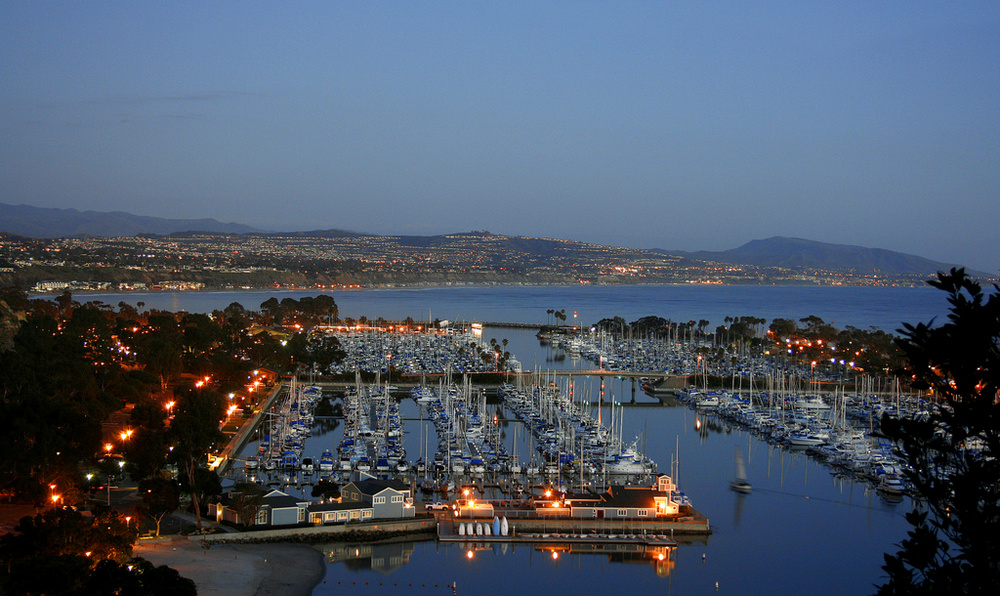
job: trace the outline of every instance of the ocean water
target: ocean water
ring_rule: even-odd
[[[893,551],[909,529],[903,515],[912,507],[908,499],[897,502],[882,500],[868,483],[837,475],[805,454],[770,446],[741,429],[683,407],[662,407],[626,380],[608,377],[605,396],[625,404],[624,438],[636,438],[663,472],[678,464],[678,485],[712,524],[712,535],[679,545],[667,562],[571,552],[556,553],[527,545],[481,548],[475,545],[437,544],[432,541],[374,545],[326,545],[324,551],[340,553],[314,594],[441,594],[450,591],[465,594],[642,592],[677,594],[713,593],[746,594],[867,594],[882,580],[883,553]],[[547,309],[565,309],[570,321],[587,326],[605,317],[622,316],[627,322],[652,314],[677,321],[708,319],[714,328],[727,316],[802,318],[813,314],[834,325],[895,331],[904,322],[928,321],[947,313],[943,293],[929,288],[721,286],[584,286],[580,287],[538,287],[402,289],[331,292],[343,317],[440,319],[547,323]],[[80,299],[99,299],[114,305],[120,300],[150,308],[206,312],[238,302],[253,310],[271,295],[299,297],[316,293],[255,291],[89,295]],[[553,362],[548,348],[539,346],[531,330],[487,328],[487,338],[509,339],[508,349],[529,369],[589,367],[569,360]],[[419,407],[411,400],[402,400],[407,451],[412,462],[419,452],[422,432]],[[736,449],[742,450],[753,492],[742,496],[728,490]],[[336,427],[307,441],[305,453],[317,457],[324,447],[335,448],[343,430]],[[576,390],[597,396],[597,379],[579,379]],[[507,438],[513,448],[513,428],[506,428]],[[611,412],[606,408],[600,414],[608,421]]]
[[[864,329],[873,327],[887,331],[898,329],[903,322],[927,321],[945,314],[946,305],[941,292],[929,287],[765,286],[656,285],[642,286],[581,286],[456,287],[413,289],[342,290],[322,292],[335,298],[341,318],[378,317],[400,320],[409,317],[419,321],[446,319],[454,321],[513,322],[544,324],[555,321],[546,310],[565,310],[568,324],[590,325],[604,318],[619,316],[630,322],[645,316],[658,316],[675,321],[708,320],[712,328],[724,324],[725,317],[752,316],[772,320],[779,317],[797,320],[814,314],[840,329],[848,325]],[[112,305],[122,302],[170,311],[209,312],[222,309],[235,302],[251,310],[259,310],[261,304],[272,296],[297,298],[318,295],[318,291],[255,290],[251,291],[118,293],[78,295],[77,300],[100,300]]]

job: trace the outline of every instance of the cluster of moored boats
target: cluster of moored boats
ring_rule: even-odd
[[[481,475],[487,472],[500,473],[512,473],[517,465],[507,451],[499,435],[499,427],[487,409],[484,391],[474,391],[469,383],[460,387],[450,384],[446,386],[442,383],[437,389],[424,385],[415,387],[410,395],[425,408],[429,419],[434,425],[438,446],[429,462],[422,456],[416,463],[417,472],[459,475]]]
[[[904,464],[894,453],[890,444],[877,438],[874,432],[880,412],[887,411],[910,416],[924,407],[920,399],[897,396],[891,404],[877,395],[851,396],[836,394],[826,397],[816,394],[790,394],[761,391],[750,392],[706,391],[689,388],[675,393],[679,399],[699,410],[712,413],[746,428],[768,442],[805,451],[835,469],[871,481],[879,491],[887,495],[900,495],[908,489],[902,475]]]
[[[251,455],[244,461],[244,469],[249,476],[261,470],[267,473],[289,475],[300,471],[311,474],[318,469],[322,471],[326,468],[332,469],[332,460],[327,460],[326,455],[317,463],[312,457],[303,457],[303,451],[306,438],[311,435],[314,419],[314,410],[321,396],[321,389],[316,386],[303,386],[293,382],[283,397],[268,414],[260,432],[263,438],[259,442],[256,455]]]
[[[337,470],[343,472],[359,471],[384,475],[391,473],[404,473],[410,470],[403,441],[403,425],[398,406],[391,394],[392,386],[386,385],[363,386],[359,384],[348,389],[344,397],[344,417],[345,425],[344,436],[337,448],[338,454]]]
[[[403,444],[403,423],[396,399],[387,385],[349,387],[343,398],[344,435],[334,453],[327,449],[317,461],[302,455],[305,439],[309,436],[313,410],[321,391],[316,387],[292,387],[269,415],[257,454],[247,458],[244,472],[288,484],[302,479],[297,476],[320,478],[359,471],[383,478],[414,471],[424,477],[424,488],[435,489],[466,477],[505,478],[520,486],[520,482],[537,480],[597,483],[602,485],[649,479],[656,471],[656,464],[638,452],[635,443],[628,445],[621,439],[623,408],[612,409],[610,425],[605,425],[590,414],[590,404],[572,401],[552,383],[522,388],[507,383],[498,392],[505,410],[512,413],[521,424],[514,425],[514,453],[509,453],[501,434],[497,410],[487,406],[485,391],[473,389],[468,382],[461,386],[442,382],[437,388],[421,384],[413,389],[410,396],[421,406],[421,415],[433,424],[437,449],[427,448],[431,433],[425,437],[421,422],[421,457],[410,467]],[[517,456],[517,433],[523,429],[530,433],[531,452],[523,463]],[[522,437],[521,445],[530,441]]]
[[[723,417],[747,427],[770,442],[804,450],[838,470],[870,480],[885,495],[898,495],[908,490],[902,474],[903,464],[894,454],[890,445],[878,440],[872,432],[883,413],[910,415],[923,409],[924,405],[919,399],[894,395],[894,400],[886,401],[872,392],[865,392],[857,396],[833,395],[827,398],[805,388],[818,381],[842,381],[842,375],[835,373],[820,377],[817,371],[783,359],[745,354],[737,358],[724,358],[710,364],[701,353],[708,344],[696,341],[667,341],[651,338],[617,338],[601,333],[568,337],[555,336],[547,339],[570,353],[592,361],[603,369],[629,371],[662,371],[668,374],[692,376],[696,378],[700,375],[731,376],[735,379],[788,379],[789,391],[700,391],[689,389],[676,392],[678,397],[695,408],[714,411]],[[649,394],[675,393],[674,389],[660,390],[652,383],[645,386]]]
[[[543,341],[561,349],[573,356],[586,359],[605,371],[655,372],[676,375],[691,375],[704,374],[727,377],[731,376],[762,378],[769,375],[795,375],[817,379],[822,375],[822,379],[828,381],[844,381],[843,369],[833,373],[825,373],[785,359],[747,353],[739,354],[737,358],[730,357],[711,359],[706,358],[706,354],[718,353],[712,342],[702,340],[670,341],[659,338],[617,338],[601,333],[569,336],[555,335],[545,337]]]
[[[435,429],[436,448],[428,449],[421,422],[421,457],[411,466],[419,475],[435,477],[434,486],[449,478],[493,474],[510,478],[542,476],[605,485],[619,481],[643,480],[656,473],[656,465],[639,451],[636,442],[627,444],[622,437],[622,410],[612,401],[609,424],[600,421],[602,403],[592,410],[592,404],[569,397],[552,382],[525,387],[506,384],[497,391],[505,409],[521,423],[513,428],[529,432],[532,447],[525,463],[515,454],[508,453],[497,423],[498,410],[488,410],[484,391],[443,381],[436,387],[417,385],[410,394]],[[869,479],[885,494],[901,494],[907,489],[902,477],[903,465],[889,445],[877,439],[873,431],[882,412],[912,415],[924,406],[918,399],[898,396],[889,401],[867,391],[855,395],[822,395],[817,391],[736,391],[683,389],[673,393],[690,406],[717,415],[750,430],[772,443],[803,450],[841,471]],[[325,476],[361,471],[385,477],[412,471],[403,444],[403,422],[391,385],[362,385],[359,378],[356,386],[348,389],[343,398],[344,434],[335,454],[328,449],[316,460],[303,456],[304,441],[310,434],[320,388],[293,384],[265,421],[257,455],[246,458],[245,469],[249,475],[261,470],[284,481],[297,474]],[[364,361],[367,367],[392,358],[394,364],[419,363],[422,371],[444,364],[446,371],[457,362],[455,355],[469,348],[470,335],[366,333],[341,340],[353,353],[355,371]],[[655,369],[671,358],[680,372],[697,360],[687,345],[666,346],[640,340],[618,340],[619,365]],[[579,344],[574,349],[613,364],[608,347]],[[628,347],[629,358],[619,356],[623,345]],[[647,384],[646,390],[656,396],[660,390]]]
[[[638,452],[635,443],[626,447],[621,436],[622,409],[615,410],[613,401],[611,427],[605,426],[591,415],[587,402],[575,402],[551,383],[547,385],[535,385],[528,389],[520,389],[510,384],[503,385],[498,392],[506,407],[530,430],[537,452],[542,458],[545,473],[550,475],[564,473],[574,479],[583,478],[585,482],[590,479],[627,476],[638,478],[655,475],[656,464]]]
[[[448,371],[459,373],[493,371],[495,365],[493,360],[484,361],[479,352],[490,349],[480,337],[470,332],[457,331],[446,333],[397,333],[367,329],[355,331],[335,331],[331,333],[339,342],[346,355],[343,361],[330,365],[328,373],[339,374],[361,371],[387,373],[390,369],[405,374],[439,374]],[[507,360],[507,369],[517,371],[521,365],[515,360]]]

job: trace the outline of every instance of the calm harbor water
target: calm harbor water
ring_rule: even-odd
[[[608,378],[606,395],[626,404],[624,438],[638,437],[661,471],[669,471],[674,460],[679,463],[678,485],[712,523],[713,535],[680,545],[668,563],[567,552],[557,554],[523,545],[486,549],[422,542],[348,548],[331,544],[325,550],[338,553],[314,594],[383,594],[440,593],[454,582],[457,594],[544,593],[591,593],[624,589],[648,592],[686,594],[716,592],[734,594],[866,594],[881,580],[882,555],[904,538],[908,526],[903,517],[911,503],[883,501],[867,483],[839,477],[803,453],[769,446],[742,430],[682,406],[663,407],[637,390],[633,401],[631,381]],[[332,292],[343,317],[440,319],[547,323],[546,309],[565,309],[570,320],[586,326],[604,317],[622,316],[628,322],[651,314],[678,321],[708,319],[714,328],[727,316],[802,318],[813,314],[836,326],[874,327],[892,332],[904,322],[926,321],[947,311],[942,292],[928,288],[679,286],[459,288]],[[238,302],[253,310],[271,295],[299,297],[317,292],[244,292],[160,293],[86,296],[113,304],[144,302],[144,308],[206,312]],[[553,362],[551,349],[539,346],[531,331],[500,328],[486,330],[487,338],[509,339],[508,349],[528,368],[573,368],[579,365],[568,359]],[[412,462],[420,452],[420,408],[409,398],[402,403],[407,451]],[[736,449],[742,450],[754,493],[744,496],[728,491]],[[334,428],[307,441],[306,453],[317,457],[324,447],[335,448],[343,429]],[[597,380],[580,380],[576,391],[598,394]],[[513,428],[508,428],[508,441],[513,442]]]

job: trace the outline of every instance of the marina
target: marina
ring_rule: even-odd
[[[626,584],[638,589],[685,593],[711,589],[717,581],[724,590],[765,593],[792,582],[818,594],[867,593],[880,576],[882,556],[905,536],[909,496],[877,491],[874,482],[828,465],[808,451],[765,440],[762,435],[712,409],[698,409],[673,394],[688,384],[647,393],[627,371],[599,371],[593,362],[539,342],[533,329],[483,328],[483,341],[509,339],[508,348],[528,371],[544,370],[535,383],[524,373],[524,386],[554,382],[609,426],[613,408],[625,412],[618,423],[628,446],[636,440],[644,455],[665,471],[671,469],[699,512],[712,519],[711,534],[674,535],[677,547],[658,554],[639,544],[539,544],[418,539],[380,544],[336,540],[316,545],[327,557],[326,577],[313,593],[332,594],[346,585],[356,594],[381,593],[385,585],[413,585],[413,591],[453,582],[470,588],[495,575],[503,575],[510,590],[552,589],[589,591]],[[628,288],[396,290],[336,294],[343,316],[377,311],[402,318],[430,305],[434,312],[470,312],[464,305],[475,303],[488,312],[519,312],[527,321],[547,306],[572,301],[598,313],[601,303],[627,317],[658,311],[696,319],[701,311],[713,318],[744,309],[736,303],[744,299],[762,301],[782,316],[814,313],[839,323],[892,329],[900,316],[912,321],[934,316],[923,304],[928,294],[920,289],[862,288]],[[429,462],[438,445],[433,424],[410,393],[416,384],[440,389],[439,379],[430,375],[391,390],[399,407],[411,478],[423,480],[415,465],[422,453]],[[487,387],[487,407],[499,412],[498,420],[507,453],[526,468],[535,449],[529,432]],[[343,418],[317,416],[303,453],[316,459],[343,439]],[[322,475],[315,471],[311,477],[296,473],[283,487],[292,495],[307,497]],[[730,490],[736,449],[742,449],[750,494]],[[418,512],[439,501],[451,503],[456,493],[422,493],[417,482],[411,492]],[[226,305],[235,300],[255,300],[240,293],[190,294]],[[321,385],[323,397],[339,405],[344,385]],[[764,376],[754,376],[755,407],[765,407],[758,397],[768,389]],[[896,400],[886,388],[873,387],[872,395],[890,405]],[[580,534],[579,530],[547,530],[530,534]],[[747,382],[728,389],[729,393],[748,393]],[[239,474],[242,458],[232,458],[233,474]],[[809,394],[809,383],[800,383],[795,392]],[[821,397],[837,412],[828,390]],[[501,486],[484,475],[480,485]],[[314,529],[328,532],[344,526],[333,525]],[[848,416],[857,425],[868,426],[866,421]],[[454,376],[458,389],[462,387],[461,375]],[[787,561],[806,561],[789,567]]]
[[[785,449],[801,450],[827,464],[835,474],[851,474],[893,497],[906,492],[900,461],[874,431],[883,412],[917,415],[927,404],[918,397],[876,392],[872,383],[858,385],[856,392],[819,390],[820,381],[804,381],[801,370],[776,367],[777,361],[757,358],[749,365],[734,359],[728,370],[757,371],[761,378],[733,376],[732,389],[697,389],[698,371],[706,368],[696,356],[703,344],[668,341],[659,346],[646,341],[649,352],[671,352],[675,361],[695,363],[688,376],[650,370],[505,373],[512,381],[495,386],[475,386],[468,375],[454,375],[462,384],[454,383],[448,356],[434,362],[446,368],[421,369],[404,388],[383,382],[363,383],[359,372],[354,384],[320,385],[294,382],[266,413],[267,423],[256,435],[257,453],[243,453],[241,472],[249,479],[279,488],[308,486],[327,478],[343,483],[356,471],[412,483],[423,495],[446,494],[471,481],[489,485],[500,499],[524,498],[527,487],[545,485],[598,491],[612,484],[649,482],[657,472],[656,464],[643,453],[644,432],[628,438],[623,431],[627,408],[652,405],[635,403],[635,385],[644,378],[643,390],[665,407],[682,403],[703,418],[719,417]],[[313,410],[321,399],[340,408],[334,424],[343,424],[341,440],[304,454],[305,439],[313,432]],[[353,352],[356,361],[390,361],[400,345],[413,344],[418,333],[382,334],[372,350],[378,357]],[[436,354],[454,354],[468,346],[486,344],[477,335],[457,334],[435,348]],[[632,379],[632,398],[627,403],[605,391],[605,378]],[[403,424],[417,425],[418,441]],[[437,378],[437,385],[423,384],[429,374]],[[589,385],[595,377],[601,381],[599,391]],[[664,379],[676,381],[666,389]]]

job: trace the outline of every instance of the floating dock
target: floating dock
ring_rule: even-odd
[[[594,519],[563,517],[516,517],[508,518],[502,510],[497,510],[497,516],[507,519],[508,530],[507,535],[497,535],[492,532],[493,520],[482,518],[455,518],[449,510],[436,514],[437,522],[436,538],[442,542],[501,543],[505,542],[526,543],[593,544],[641,544],[649,546],[676,546],[675,535],[706,535],[711,533],[708,519],[692,508],[683,515],[675,518],[648,521],[632,519]],[[460,533],[460,525],[475,529],[477,525],[483,526],[484,533]],[[485,534],[486,526],[490,527],[489,534]]]

